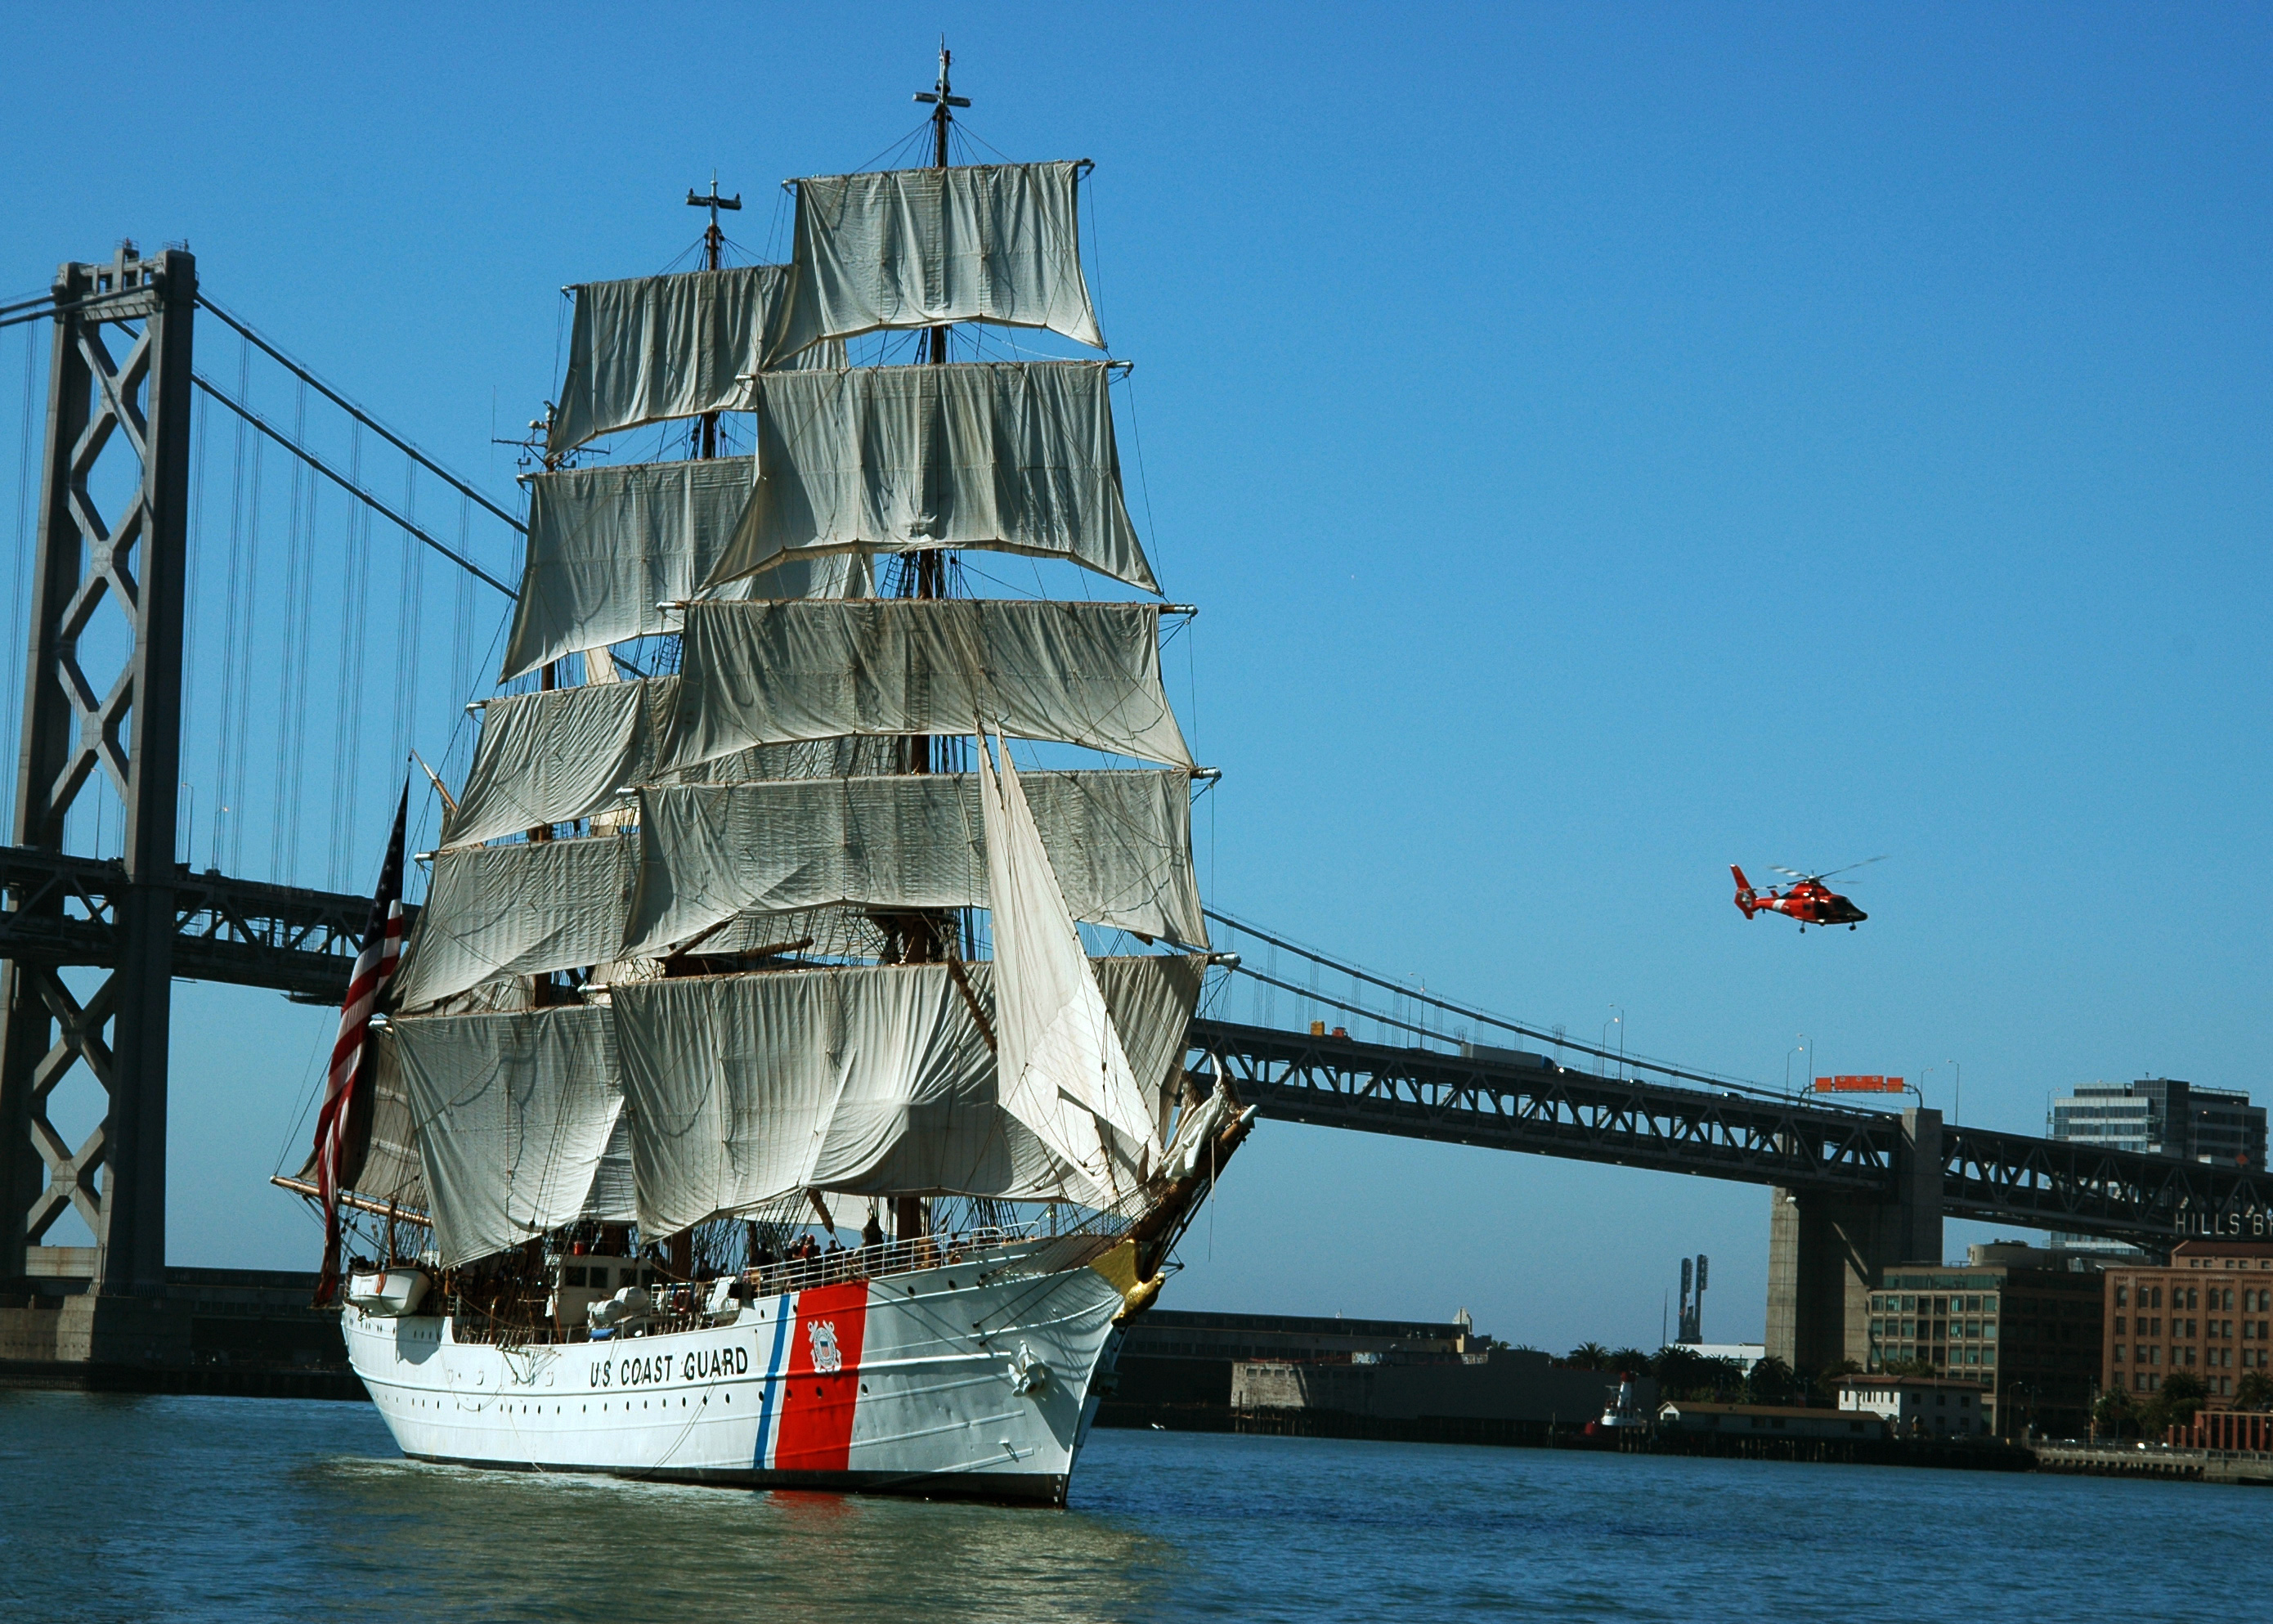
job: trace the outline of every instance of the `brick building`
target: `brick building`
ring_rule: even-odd
[[[2273,1372],[2273,1243],[2198,1240],[2179,1244],[2167,1267],[2113,1264],[2104,1275],[2104,1320],[2100,1382],[2141,1399],[2156,1393],[2171,1372],[2180,1370],[2202,1378],[2210,1410],[2230,1409],[2239,1380],[2252,1370]]]
[[[1987,1392],[1986,1407],[1998,1436],[2017,1437],[2028,1427],[2054,1437],[2087,1437],[2101,1359],[2104,1296],[2097,1272],[1984,1260],[1966,1265],[1904,1264],[1886,1270],[1868,1301],[1867,1344],[1849,1353],[1872,1374],[1916,1360],[1949,1379],[1978,1382]]]

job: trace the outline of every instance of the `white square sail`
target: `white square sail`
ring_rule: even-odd
[[[1078,259],[1077,182],[1084,166],[1075,161],[1030,164],[893,170],[802,179],[797,184],[793,288],[768,344],[766,365],[780,367],[814,344],[882,329],[916,328],[973,320],[1053,330],[1094,348],[1105,348]]]
[[[1064,558],[1148,592],[1159,590],[1126,508],[1105,362],[971,363],[764,373],[751,380],[742,402],[756,414],[756,477],[734,535],[708,575],[714,586],[803,554],[973,547],[1032,556]],[[767,590],[762,597],[818,596]]]

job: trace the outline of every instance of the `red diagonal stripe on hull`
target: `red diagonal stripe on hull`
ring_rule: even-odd
[[[859,1394],[859,1377],[869,1287],[864,1281],[808,1289],[799,1294],[788,1366],[782,1386],[782,1410],[773,1465],[779,1470],[838,1471],[847,1470],[854,1417]],[[816,1367],[816,1342],[822,1367],[829,1364],[828,1349],[833,1341],[836,1366],[834,1370]]]

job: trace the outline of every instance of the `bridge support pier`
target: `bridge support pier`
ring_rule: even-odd
[[[146,262],[124,246],[111,265],[65,264],[55,282],[56,323],[14,824],[14,846],[60,858],[72,807],[106,779],[125,815],[107,949],[98,955],[13,953],[0,978],[0,1282],[68,1281],[95,1298],[162,1299],[165,1290],[166,1084],[176,887],[176,834],[191,442],[191,335],[197,282],[192,256],[173,248]],[[59,1344],[102,1363],[112,1342],[128,1358],[155,1344],[140,1306],[116,1301],[83,1306],[84,1334],[58,1319]],[[71,1145],[49,1118],[49,1101],[69,1074],[82,1067],[101,1088],[106,1114],[79,1144]],[[85,921],[86,898],[54,887],[13,898],[10,927],[42,923],[59,939]],[[91,1248],[47,1245],[47,1233],[69,1211],[93,1233]],[[57,973],[72,965],[106,969],[108,976],[83,1004]],[[103,672],[105,648],[124,647],[116,673]],[[122,358],[109,347],[123,335],[129,347]]]
[[[1767,1352],[1810,1376],[1844,1357],[1864,1363],[1867,1344],[1868,1295],[1880,1270],[1912,1260],[1940,1262],[1943,1229],[1940,1113],[1920,1109],[1903,1112],[1893,1195],[1884,1198],[1776,1188],[1773,1190],[1767,1324]]]

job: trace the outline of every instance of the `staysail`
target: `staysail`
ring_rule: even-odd
[[[979,744],[995,959],[996,1028],[1002,1100],[1006,1109],[1033,1131],[1056,1155],[1118,1197],[1148,1175],[1163,1154],[1156,1108],[1138,1085],[1063,899],[1006,746],[996,774],[986,739]]]
[[[598,1006],[395,1021],[394,1026],[431,1207],[437,1245],[446,1267],[488,1256],[581,1218],[630,1222],[635,1215],[610,1010]]]
[[[660,605],[694,598],[719,564],[752,498],[755,461],[748,456],[564,470],[530,477],[527,556],[499,680],[508,680],[566,655],[677,628]],[[866,557],[800,554],[753,578],[749,571],[709,590],[723,597],[844,598],[867,595],[872,589]]]
[[[768,330],[783,318],[791,267],[775,265],[731,267],[582,284],[572,289],[575,300],[568,367],[548,435],[548,452],[556,458],[600,435],[663,420],[692,417],[731,407],[741,376],[759,369]],[[785,364],[836,366],[844,364],[841,345],[823,346]]]
[[[1159,590],[1125,506],[1105,362],[972,363],[761,373],[751,379],[739,403],[756,414],[756,479],[733,538],[707,577],[714,586],[801,554],[971,547],[1069,560],[1147,591]],[[767,597],[820,596],[768,590]]]
[[[796,183],[795,280],[767,347],[769,366],[779,367],[815,344],[881,329],[915,328],[974,320],[1053,330],[1097,349],[1105,347],[1080,267],[1076,199],[1082,163],[1062,162],[894,170],[803,179]]]

